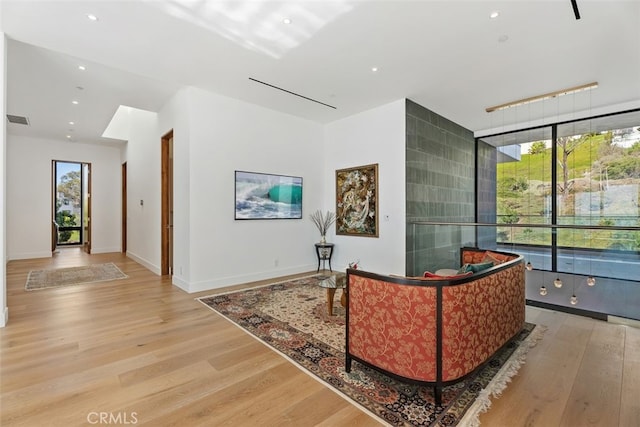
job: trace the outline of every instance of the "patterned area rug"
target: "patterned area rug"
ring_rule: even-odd
[[[367,411],[381,422],[395,426],[433,426],[478,425],[478,415],[490,407],[490,398],[499,395],[524,361],[525,354],[542,336],[542,328],[528,323],[516,339],[500,351],[475,374],[466,380],[443,389],[442,406],[436,406],[432,387],[422,387],[398,381],[353,361],[351,373],[344,372],[345,310],[340,304],[341,289],[336,292],[334,303],[334,316],[328,316],[326,290],[318,286],[318,275],[268,285],[256,288],[198,298],[206,306],[219,313],[285,356],[309,373],[317,377]]]
[[[113,263],[105,263],[101,264],[92,264],[87,266],[41,270],[34,270],[30,271],[26,282],[25,289],[29,291],[48,288],[99,282],[123,279],[128,277]]]

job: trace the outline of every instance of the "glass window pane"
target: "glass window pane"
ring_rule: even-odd
[[[558,224],[609,226],[638,226],[640,215],[640,120],[638,113],[630,113],[617,116],[576,122],[558,126],[558,219]],[[558,246],[565,246],[601,250],[605,249],[639,251],[640,247],[635,240],[634,233],[594,230],[581,233],[559,233]]]
[[[497,222],[503,224],[550,224],[551,220],[550,204],[551,186],[551,128],[544,128],[509,135],[509,139],[504,141],[504,145],[498,146],[497,185]],[[509,234],[504,230],[499,230],[503,242],[528,244],[541,243],[546,240],[539,229],[514,228]]]
[[[558,223],[586,227],[573,230],[558,230],[558,271],[595,275],[603,277],[636,280],[639,266],[638,254],[640,250],[639,232],[634,230],[619,230],[614,227],[640,227],[640,113],[630,113],[558,125],[558,164]],[[588,226],[606,227],[603,229],[589,229]]]
[[[80,236],[82,213],[81,184],[81,164],[69,162],[56,162],[56,205],[55,220],[59,227],[58,236],[58,244],[62,245],[69,244],[77,244],[81,243],[81,234]]]

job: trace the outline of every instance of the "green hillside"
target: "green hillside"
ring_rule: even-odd
[[[568,192],[563,194],[564,182],[562,164],[562,148],[558,147],[558,158],[557,176],[559,201],[558,224],[585,225],[640,226],[638,219],[640,210],[640,141],[628,149],[611,144],[611,134],[598,134],[587,137],[577,145],[567,158],[568,178]],[[549,245],[551,236],[549,229],[510,227],[506,224],[549,224],[551,219],[550,207],[551,183],[551,148],[535,154],[522,153],[520,161],[497,164],[497,198],[498,222],[506,225],[498,229],[498,238],[501,242]],[[622,232],[603,230],[558,230],[558,241],[561,246],[592,248],[612,248],[626,250],[640,250],[640,231]],[[601,191],[606,185],[607,191]]]
[[[524,176],[528,176],[530,180],[550,182],[551,172],[551,148],[547,148],[544,153],[534,154],[522,153],[521,160],[507,163],[500,163],[497,167],[498,179],[506,179]],[[584,172],[589,170],[594,161],[598,159],[598,154],[600,147],[604,141],[605,135],[599,134],[592,137],[579,146],[569,157],[569,164],[570,170],[569,179],[583,176]],[[561,160],[562,154],[558,151],[558,159]],[[558,166],[558,174],[562,173]]]

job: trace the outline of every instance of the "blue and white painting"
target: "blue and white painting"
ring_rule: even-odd
[[[302,177],[296,177],[239,171],[235,171],[235,219],[302,219]]]

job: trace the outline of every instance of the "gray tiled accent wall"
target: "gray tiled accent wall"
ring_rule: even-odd
[[[448,222],[475,222],[475,144],[473,132],[409,100],[406,100],[406,217],[408,223],[413,221]],[[406,243],[406,275],[420,274],[425,270],[433,270],[452,267],[451,252],[460,248],[460,243],[451,234],[451,230],[442,230],[447,236],[439,235],[435,227],[413,227],[408,224]]]

